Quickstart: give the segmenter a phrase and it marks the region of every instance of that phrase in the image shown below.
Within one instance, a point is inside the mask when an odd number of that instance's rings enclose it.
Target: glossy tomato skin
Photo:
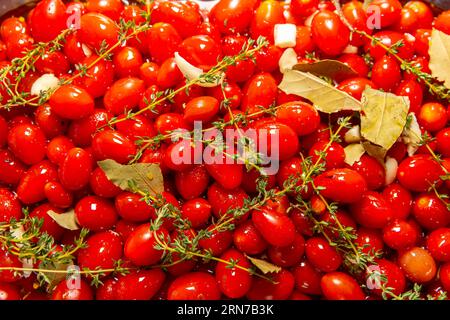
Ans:
[[[73,201],[73,197],[72,193],[66,190],[59,182],[52,181],[45,184],[44,188],[44,192],[47,199],[51,204],[59,208],[66,208],[70,207]]]
[[[82,199],[76,204],[75,209],[75,216],[80,226],[87,228],[94,231],[104,230],[112,227],[116,223],[117,219],[117,213],[115,210],[113,205],[108,201],[100,197],[96,196],[87,196]]]
[[[36,110],[35,115],[35,119],[36,123],[41,129],[47,138],[53,138],[64,133],[68,126],[68,122],[57,115],[53,112],[51,108],[48,104],[40,105]],[[0,146],[1,144],[1,132],[0,135]],[[1,126],[1,118],[0,120],[0,128]]]
[[[208,71],[220,61],[221,49],[219,45],[215,40],[210,37],[206,35],[196,35],[191,37],[184,39],[179,48],[179,54],[190,63],[199,68],[203,69],[204,71]]]
[[[83,188],[88,185],[92,170],[94,165],[93,160],[92,154],[90,152],[80,148],[74,148],[69,150],[64,160],[61,164],[59,168],[59,175],[60,181],[65,188],[72,191],[79,190]]]
[[[333,12],[327,10],[323,10],[316,14],[313,19],[311,27],[312,37],[314,41],[322,52],[328,55],[335,56],[342,52],[349,42],[350,33],[348,29],[340,19],[338,15]]]
[[[324,275],[321,280],[321,288],[324,295],[326,299],[331,300],[364,300],[365,296],[362,290],[359,285],[354,278],[345,273],[339,272],[331,272]]]
[[[144,81],[138,78],[128,77],[127,78],[123,78],[115,82],[105,94],[103,99],[106,110],[114,115],[118,115],[122,114],[127,111],[129,111],[138,106],[145,89]]]
[[[89,285],[86,281],[81,279],[79,288],[75,287],[69,280],[64,279],[56,286],[51,296],[51,300],[93,300],[93,291]]]
[[[296,102],[291,102],[281,105],[277,110],[276,116],[279,121],[289,126],[300,136],[306,135],[314,132],[318,128],[320,121],[320,117],[316,109],[310,104],[305,102],[299,101],[294,101]]]
[[[358,223],[368,228],[382,228],[391,220],[392,220],[395,214],[387,202],[381,194],[376,192],[368,191],[363,194],[361,200],[353,204],[352,204],[351,208],[353,215]]]
[[[162,286],[166,277],[164,271],[157,269],[153,269],[151,270],[145,270],[133,271],[126,275],[119,276],[114,284],[112,284],[112,298],[115,300],[151,300]]]
[[[163,1],[157,3],[154,7],[152,11],[152,15],[151,19],[152,23],[163,22],[169,23],[173,25],[180,35],[184,38],[191,36],[195,33],[201,22],[201,16],[197,8],[190,6],[186,3],[180,2],[169,2]]]
[[[218,219],[229,210],[234,208],[238,208],[243,206],[245,200],[248,196],[241,188],[237,188],[232,190],[228,190],[216,183],[214,183],[208,188],[207,197],[209,202],[212,206],[213,213]]]
[[[377,265],[379,268],[379,272],[386,278],[385,285],[391,288],[393,293],[399,295],[405,291],[406,284],[406,280],[405,276],[399,266],[392,262],[386,259],[381,259],[377,261]],[[381,290],[377,288],[373,288],[374,292],[378,295],[382,294]]]
[[[209,175],[207,171],[204,166],[198,165],[186,170],[175,173],[175,183],[177,190],[185,200],[193,199],[203,194],[206,190],[208,186],[209,182]]]
[[[14,155],[24,163],[30,165],[36,164],[44,159],[45,155],[46,140],[43,131],[37,126],[30,124],[18,124],[10,129],[8,136],[8,147],[14,154]]]
[[[307,240],[305,246],[305,250],[306,256],[309,262],[321,271],[326,272],[330,272],[334,271],[338,269],[342,263],[342,258],[338,252],[323,238],[318,237],[314,237]]]
[[[19,292],[19,288],[11,284],[5,283],[0,283],[0,300],[21,300],[21,297]]]
[[[301,260],[305,251],[305,241],[302,235],[297,233],[294,241],[290,245],[282,247],[270,246],[268,250],[268,255],[271,261],[275,264],[282,267],[290,267],[298,264]]]
[[[46,183],[58,180],[57,170],[51,163],[46,160],[44,160],[30,167],[26,173],[22,177],[16,190],[17,195],[20,200],[23,204],[31,204],[36,203],[45,199],[45,194],[44,190]]]
[[[322,273],[317,269],[316,269],[309,261],[305,260],[301,262],[296,266],[293,272],[295,279],[296,288],[303,293],[307,294],[316,295],[320,295],[321,291],[320,282],[322,277]]]
[[[94,109],[94,111],[88,116],[82,119],[73,121],[71,123],[68,130],[67,135],[72,141],[74,143],[81,147],[86,147],[91,145],[93,138],[94,134],[101,128],[107,124],[109,119],[113,117],[110,113],[103,109]]]
[[[143,222],[148,220],[151,218],[156,218],[155,213],[155,209],[150,205],[143,201],[141,196],[137,194],[129,192],[123,192],[116,196],[115,201],[115,207],[119,215],[124,219],[128,221],[137,222]]]
[[[412,208],[412,213],[421,226],[427,229],[432,230],[439,228],[444,227],[448,225],[450,221],[450,212],[438,197],[433,193],[424,193],[419,195],[418,195],[414,201]]]
[[[383,166],[374,158],[370,156],[365,154],[357,161],[351,166],[351,168],[361,174],[365,179],[367,183],[368,190],[375,190],[380,188],[384,185],[385,181],[385,170]]]
[[[173,56],[175,52],[177,52],[182,41],[182,39],[178,32],[171,24],[163,22],[159,22],[154,24],[152,28],[149,30],[148,37],[149,50],[150,54],[155,61],[155,62],[160,63]]]
[[[26,169],[25,165],[19,160],[8,150],[2,150],[0,153],[0,182],[3,184],[16,186],[19,182],[21,177],[24,173]]]
[[[221,0],[213,7],[209,15],[211,21],[222,34],[234,34],[243,33],[250,26],[253,14],[253,11],[259,3],[259,0],[241,0],[237,1],[229,0]]]
[[[237,227],[233,234],[233,242],[237,249],[244,253],[252,255],[260,254],[266,249],[268,245],[266,241],[251,221],[247,221],[237,226]]]
[[[47,213],[50,210],[58,214],[64,213],[62,212],[64,211],[54,206],[47,203],[45,203],[38,206],[30,213],[30,217],[42,220],[42,226],[40,230],[48,234],[53,237],[58,241],[62,236],[65,230],[54,221]]]
[[[295,227],[291,219],[287,216],[283,214],[278,213],[271,209],[261,209],[263,210],[253,211],[252,214],[252,221],[257,229],[262,235],[266,241],[272,245],[279,246],[286,246],[291,244],[295,239],[296,234],[295,231]]]
[[[196,121],[207,122],[213,119],[215,115],[219,112],[219,102],[216,98],[208,96],[200,96],[202,97],[197,97],[189,101],[186,105],[184,111],[184,121],[191,124]]]
[[[380,17],[380,27],[383,28],[390,26],[397,22],[400,19],[402,6],[398,0],[376,0],[371,3],[371,5],[378,7],[380,11],[381,16]]]
[[[17,257],[10,253],[6,250],[2,248],[0,248],[0,265],[1,267],[20,268],[22,265],[22,263]],[[14,273],[14,271],[6,270],[2,270],[0,273],[0,279],[1,283],[10,283],[15,282],[20,279],[20,276]]]
[[[297,153],[300,147],[298,138],[294,130],[289,126],[275,120],[269,119],[262,119],[255,122],[254,127],[256,131],[257,135],[258,151],[271,158],[280,160],[281,161],[289,159]]]
[[[355,241],[358,246],[362,248],[362,252],[368,253],[373,252],[378,252],[382,253],[384,248],[383,239],[381,233],[377,230],[360,227],[357,232],[357,237]]]
[[[90,179],[90,186],[92,190],[95,194],[99,196],[109,198],[118,195],[122,190],[115,185],[109,180],[104,172],[101,168],[96,168],[92,173]]]
[[[428,235],[427,240],[427,248],[430,253],[435,260],[439,261],[446,262],[450,261],[450,228],[441,228],[436,230],[435,230]]]
[[[56,90],[51,97],[49,102],[53,112],[62,118],[71,120],[75,120],[83,118],[87,116],[93,112],[94,108],[94,101],[88,92],[81,88],[73,85],[64,85]]]
[[[106,43],[109,48],[113,46],[117,42],[118,38],[118,28],[112,19],[102,14],[98,13],[88,13],[83,15],[82,16],[80,22],[80,28],[78,31],[78,35],[81,42],[97,50],[101,49],[102,43]]]
[[[106,231],[95,233],[86,240],[87,247],[80,250],[77,257],[81,269],[86,268],[93,270],[97,268],[104,269],[109,269],[114,268],[115,262],[119,260],[122,257],[123,245],[121,238],[117,232],[109,230]]]
[[[30,31],[34,39],[39,42],[47,42],[52,40],[59,35],[61,31],[67,28],[66,22],[68,17],[64,3],[60,0],[46,0],[39,2],[29,15],[28,20]]]
[[[412,201],[412,196],[410,192],[399,184],[398,183],[394,183],[389,185],[383,190],[382,194],[393,210],[395,218],[402,219],[406,219],[409,215],[411,211]]]
[[[418,241],[420,237],[420,230],[415,223],[411,221],[395,220],[388,223],[383,229],[383,240],[387,246],[396,250],[399,250],[414,246]]]
[[[423,283],[427,282],[431,280],[435,277],[437,270],[436,264],[430,253],[426,250],[422,248],[418,247],[413,247],[409,249],[404,251],[399,255],[398,260],[399,265],[402,269],[409,280],[419,283]]]
[[[120,15],[124,9],[124,4],[119,0],[89,0],[86,5],[86,10],[89,12],[97,12],[105,15],[114,20],[118,20],[120,16]]]
[[[371,80],[377,87],[386,91],[390,91],[395,88],[401,79],[401,71],[400,67],[395,59],[390,56],[386,55],[376,61],[372,68],[372,75]]]
[[[96,160],[112,159],[122,164],[126,163],[131,160],[136,152],[136,147],[133,142],[119,132],[111,130],[106,130],[96,133],[93,138],[92,147],[93,153]]]
[[[74,149],[74,144],[71,139],[70,139],[65,136],[61,135],[54,138],[48,143],[46,156],[52,163],[56,165],[60,165],[65,158],[69,150]]]
[[[163,254],[163,251],[154,248],[157,242],[155,239],[155,236],[167,238],[168,237],[168,233],[166,229],[162,227],[156,232],[151,231],[149,222],[148,224],[143,224],[130,234],[125,244],[124,250],[124,254],[126,258],[130,260],[134,265],[141,266],[148,266],[153,265],[160,261]],[[142,248],[146,248],[145,250]]]
[[[291,272],[287,271],[286,269],[282,269],[279,273],[274,274],[273,279],[276,283],[272,283],[264,279],[258,278],[253,279],[252,285],[246,296],[250,300],[284,300],[288,299],[294,288],[295,283],[294,278]]]
[[[397,178],[402,186],[412,191],[421,192],[426,192],[431,184],[440,182],[439,176],[442,175],[442,170],[438,163],[436,163],[429,155],[415,155],[402,161],[399,165],[397,173]]]
[[[192,228],[198,228],[206,225],[209,220],[211,216],[211,206],[207,200],[200,198],[195,198],[197,199],[192,199],[185,202],[182,206],[181,214],[183,218],[187,219],[191,224]]]
[[[217,285],[216,280],[213,276],[207,273],[203,272],[193,272],[181,276],[177,278],[173,281],[169,287],[167,295],[167,300],[217,300],[221,298],[221,293]]]
[[[326,189],[321,190],[321,194],[326,198],[343,203],[353,203],[358,201],[361,199],[362,195],[367,189],[367,184],[363,177],[357,172],[353,170],[343,168],[345,169],[336,169],[328,171],[318,176],[315,180],[315,185],[323,187]],[[351,193],[347,192],[349,190],[354,190]]]
[[[86,73],[81,75],[74,80],[74,84],[84,89],[94,98],[102,97],[114,81],[114,67],[111,61],[108,61],[104,59],[100,59],[97,55],[94,54],[90,56],[83,59],[81,63],[88,66],[92,65],[92,67],[87,70]]]
[[[241,298],[247,293],[251,286],[252,280],[252,276],[246,271],[235,267],[231,268],[225,263],[219,262],[216,267],[215,272],[216,280],[219,288],[226,297],[233,298]],[[251,265],[247,258],[240,252],[234,249],[230,249],[221,256],[221,259],[225,261],[237,261],[237,265],[238,265],[244,268],[250,268]]]
[[[280,2],[276,1],[263,1],[256,10],[251,23],[250,30],[251,37],[256,40],[259,36],[263,36],[272,43],[273,41],[273,36],[274,28],[275,24],[281,24],[285,22],[284,12],[283,6]]]
[[[241,108],[243,111],[247,111],[251,113],[256,112],[262,107],[267,108],[275,102],[277,93],[277,85],[275,80],[271,74],[267,73],[260,73],[252,77],[246,84],[243,91],[243,99],[241,104]]]

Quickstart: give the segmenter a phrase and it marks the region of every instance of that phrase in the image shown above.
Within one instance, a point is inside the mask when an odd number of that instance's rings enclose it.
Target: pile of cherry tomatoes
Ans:
[[[72,81],[60,87],[45,101],[0,109],[0,225],[23,219],[26,215],[43,220],[41,231],[53,237],[56,251],[72,243],[81,230],[66,230],[50,217],[47,212],[63,213],[73,209],[78,226],[89,230],[85,246],[74,253],[74,264],[83,268],[112,270],[120,259],[128,274],[105,273],[100,276],[101,284],[93,285],[91,276],[82,276],[78,286],[70,287],[63,279],[50,290],[38,284],[37,271],[27,276],[19,271],[25,264],[4,241],[0,249],[0,299],[330,299],[382,299],[383,288],[367,286],[367,272],[352,273],[344,253],[328,241],[339,235],[334,231],[318,232],[316,223],[341,224],[354,234],[353,244],[364,252],[379,252],[375,265],[393,299],[421,284],[421,296],[438,297],[450,290],[450,241],[449,180],[444,178],[450,167],[449,101],[441,100],[429,93],[424,83],[413,74],[403,71],[399,62],[376,44],[350,31],[331,1],[307,0],[276,1],[244,0],[220,0],[208,13],[192,1],[157,1],[125,4],[120,0],[90,0],[68,4],[58,0],[41,0],[25,17],[11,16],[3,18],[0,28],[0,70],[8,67],[13,59],[24,59],[33,66],[21,80],[17,89],[23,99],[29,99],[32,86],[42,75],[52,74],[60,80],[69,79],[84,66],[93,65]],[[330,128],[336,128],[338,116],[322,114],[301,97],[285,94],[277,88],[282,78],[278,63],[284,49],[274,45],[274,25],[287,23],[297,25],[295,50],[301,63],[333,58],[356,70],[357,76],[338,80],[336,87],[359,100],[366,86],[406,96],[421,128],[431,138],[410,157],[405,144],[399,140],[387,154],[399,163],[396,180],[385,186],[385,167],[367,153],[351,166],[345,164],[344,139],[332,142],[326,152],[324,171],[314,177],[323,197],[339,207],[331,214],[320,197],[310,190],[301,195],[312,207],[312,216],[295,207],[297,194],[287,193],[236,220],[234,227],[201,240],[198,247],[223,261],[234,261],[241,269],[216,260],[207,261],[194,257],[164,268],[157,267],[164,253],[156,248],[150,224],[156,217],[156,209],[138,194],[122,190],[110,181],[96,162],[107,158],[126,165],[139,151],[138,141],[181,128],[191,130],[194,121],[202,121],[205,128],[218,121],[229,121],[231,115],[246,115],[261,109],[278,107],[277,111],[249,119],[248,125],[278,129],[280,133],[279,173],[267,178],[267,189],[282,190],[287,180],[302,173],[304,159],[310,157],[315,160],[330,141]],[[206,165],[175,164],[169,157],[175,144],[166,138],[158,147],[145,149],[138,162],[159,164],[164,176],[163,198],[179,210],[183,218],[189,221],[193,233],[211,226],[229,209],[244,205],[257,194],[256,183],[259,173],[240,164]],[[342,1],[342,14],[353,27],[366,31],[388,47],[402,41],[397,55],[428,73],[428,48],[432,27],[450,35],[450,11],[440,11],[421,1],[375,0],[370,4],[379,8],[381,29],[370,29],[367,24],[368,15],[362,1]],[[243,59],[226,68],[224,85],[208,88],[195,85],[160,103],[155,110],[127,118],[127,113],[144,109],[154,97],[184,87],[186,80],[173,59],[176,51],[191,64],[207,72],[224,57],[237,55],[250,38],[256,40],[261,35],[270,43],[248,59]],[[66,30],[68,19],[78,19],[69,12],[79,12],[79,28],[65,36],[61,45],[31,59],[25,54],[39,43],[49,43]],[[260,277],[244,270],[254,268],[247,256],[267,261],[281,269]],[[149,18],[152,27],[117,45],[125,24],[129,21],[128,34]],[[14,98],[1,80],[2,106]],[[170,222],[159,231],[164,236],[181,232]],[[28,268],[39,269],[39,261],[32,261]],[[14,83],[17,74],[8,74],[8,83]],[[118,123],[107,126],[113,118]]]

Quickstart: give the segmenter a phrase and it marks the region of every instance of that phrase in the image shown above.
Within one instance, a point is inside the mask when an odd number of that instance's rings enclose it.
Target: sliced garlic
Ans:
[[[83,52],[86,56],[87,57],[91,57],[93,53],[92,51],[87,45],[83,44],[81,46]]]
[[[279,60],[279,69],[281,73],[283,73],[288,70],[292,69],[293,66],[298,63],[297,55],[295,51],[291,48],[287,48],[283,53]]]
[[[354,54],[358,53],[358,47],[350,45],[348,45],[344,48],[343,53],[350,54]]]
[[[315,11],[315,12],[306,18],[304,22],[304,25],[308,27],[311,27],[312,23],[312,21],[315,16],[318,12],[319,11]]]
[[[412,117],[408,128],[405,127],[405,128],[402,134],[402,140],[407,146],[407,151],[409,156],[410,156],[414,155],[417,150],[418,150],[420,141],[421,141],[422,133],[416,117],[414,113],[409,113],[408,117]]]
[[[59,79],[55,76],[52,74],[44,74],[36,80],[33,84],[31,88],[30,93],[37,96],[41,94],[41,92],[43,92],[47,91],[51,89],[55,89],[59,87]]]
[[[276,24],[274,27],[274,42],[275,46],[277,46],[281,48],[284,48],[295,47],[296,43],[296,39],[297,29],[295,24]]]
[[[396,159],[391,157],[386,157],[385,164],[385,185],[388,185],[395,181],[397,173],[398,165],[398,163]]]
[[[360,129],[359,125],[355,125],[345,133],[344,140],[349,144],[353,143],[357,143],[361,141],[361,136]]]
[[[191,64],[181,56],[180,56],[178,52],[175,52],[174,57],[175,62],[177,66],[186,79],[190,81],[198,79],[203,75],[203,70]],[[202,87],[214,87],[220,85],[223,81],[225,74],[222,72],[220,77],[213,83],[209,82],[199,82],[198,85]]]

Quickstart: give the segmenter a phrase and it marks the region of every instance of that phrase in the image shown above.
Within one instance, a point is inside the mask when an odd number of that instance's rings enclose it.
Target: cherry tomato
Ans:
[[[340,19],[338,15],[331,11],[324,10],[317,13],[313,18],[311,26],[312,37],[318,48],[324,53],[328,55],[335,56],[341,53],[348,44],[349,43],[350,33],[348,29]]]
[[[433,279],[437,271],[436,264],[431,255],[428,251],[422,248],[418,247],[414,247],[407,250],[400,254],[398,260],[400,266],[405,273],[405,274],[411,281],[419,283],[424,283],[429,281]]]
[[[321,194],[326,198],[343,203],[353,203],[359,201],[362,197],[363,193],[367,190],[367,185],[364,178],[356,171],[349,169],[333,169],[335,170],[330,170],[318,176],[315,180],[315,185],[323,187],[326,189],[321,190]],[[350,193],[346,190],[354,190]]]
[[[157,241],[154,237],[168,238],[168,231],[162,227],[156,231],[151,231],[149,223],[140,225],[135,231],[133,231],[130,235],[125,243],[124,252],[125,257],[131,261],[134,265],[141,266],[148,266],[153,265],[159,262],[164,252],[155,248]]]
[[[66,12],[66,7],[62,0],[44,0],[39,2],[29,15],[28,18],[28,23],[31,34],[36,41],[41,42],[47,42],[52,40],[61,33],[61,31],[67,28],[67,22],[68,15]]]
[[[326,299],[331,300],[364,300],[365,296],[361,288],[354,278],[345,273],[341,272],[331,272],[324,275],[321,280],[321,288],[324,295]]]
[[[220,299],[221,295],[220,291],[217,285],[216,280],[213,276],[207,273],[203,272],[193,272],[181,276],[177,278],[173,281],[169,287],[167,295],[167,300],[216,300]]]
[[[219,288],[226,297],[233,298],[242,298],[249,291],[252,281],[252,277],[248,271],[235,267],[236,266],[230,267],[227,263],[219,262],[216,267],[215,271],[216,279]],[[234,249],[230,249],[219,258],[224,261],[231,262],[236,261],[238,266],[248,269],[251,265],[247,258],[240,252]]]
[[[64,279],[57,285],[52,293],[51,298],[53,300],[93,300],[93,291],[89,285],[84,279],[80,279],[79,286],[74,284],[69,280]]]
[[[103,230],[110,228],[116,223],[117,219],[117,213],[114,208],[113,204],[112,204],[107,200],[103,198],[96,196],[87,196],[82,199],[76,204],[75,209],[75,216],[80,226],[87,228],[94,231]]]
[[[254,10],[259,3],[259,0],[220,0],[211,10],[209,16],[213,24],[218,28],[219,32],[226,34],[237,34],[245,32],[250,25],[253,15]]]
[[[252,221],[257,229],[268,243],[275,246],[285,246],[289,245],[294,242],[296,233],[295,232],[295,227],[291,219],[287,216],[270,209],[263,209],[252,212]]]

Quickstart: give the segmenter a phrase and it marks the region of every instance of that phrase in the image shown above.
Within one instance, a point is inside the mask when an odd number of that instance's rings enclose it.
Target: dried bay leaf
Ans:
[[[41,269],[50,271],[46,272],[43,271],[39,273],[39,277],[42,277],[47,284],[47,289],[50,293],[54,287],[62,281],[68,278],[68,273],[67,271],[69,267],[73,265],[73,263],[63,263],[55,262],[55,263],[43,261],[40,266],[40,270]],[[65,271],[63,272],[51,272],[53,271]]]
[[[69,211],[64,213],[57,213],[51,210],[47,211],[47,214],[60,226],[66,229],[71,230],[78,230],[79,228],[75,217],[75,213],[73,209]]]
[[[373,157],[377,160],[382,164],[384,165],[384,160],[386,156],[387,152],[388,151],[384,148],[368,141],[363,141],[362,144],[363,147],[367,153],[368,154]]]
[[[349,145],[344,148],[345,158],[345,163],[346,163],[351,166],[352,165],[356,162],[360,160],[361,157],[365,152],[364,146],[359,143],[354,143]]]
[[[264,260],[259,259],[250,257],[251,256],[247,256],[247,257],[253,265],[255,265],[263,274],[272,273],[274,272],[277,273],[282,270],[281,267],[279,267],[275,265]]]
[[[158,164],[150,163],[139,163],[128,165],[122,165],[111,159],[101,161],[97,162],[99,166],[105,173],[109,180],[121,189],[132,192],[139,190],[154,196],[160,194],[164,191],[164,185],[162,172]]]
[[[344,110],[350,110],[357,111],[361,110],[361,102],[346,93],[335,88],[323,80],[311,74],[295,70],[289,70],[284,73],[283,79],[279,86],[280,90],[288,94],[292,94],[300,96],[311,101],[319,111],[326,113],[332,113]]]
[[[291,68],[294,70],[311,73],[316,76],[323,76],[329,78],[334,79],[338,76],[343,77],[354,77],[358,75],[357,72],[347,65],[339,61],[335,60],[324,59],[316,62],[311,63],[307,63],[297,64]]]
[[[445,87],[450,89],[450,36],[438,30],[434,29],[433,28],[431,36],[429,50],[429,57],[430,55],[429,66],[430,70],[433,77],[443,82]]]
[[[388,151],[401,135],[406,124],[409,107],[409,97],[399,96],[367,87],[363,93],[362,97],[363,105],[361,113],[361,134],[364,139],[378,147]],[[370,150],[366,149],[368,153],[372,152],[376,154],[380,155],[380,150],[375,150],[375,147],[369,146]]]

